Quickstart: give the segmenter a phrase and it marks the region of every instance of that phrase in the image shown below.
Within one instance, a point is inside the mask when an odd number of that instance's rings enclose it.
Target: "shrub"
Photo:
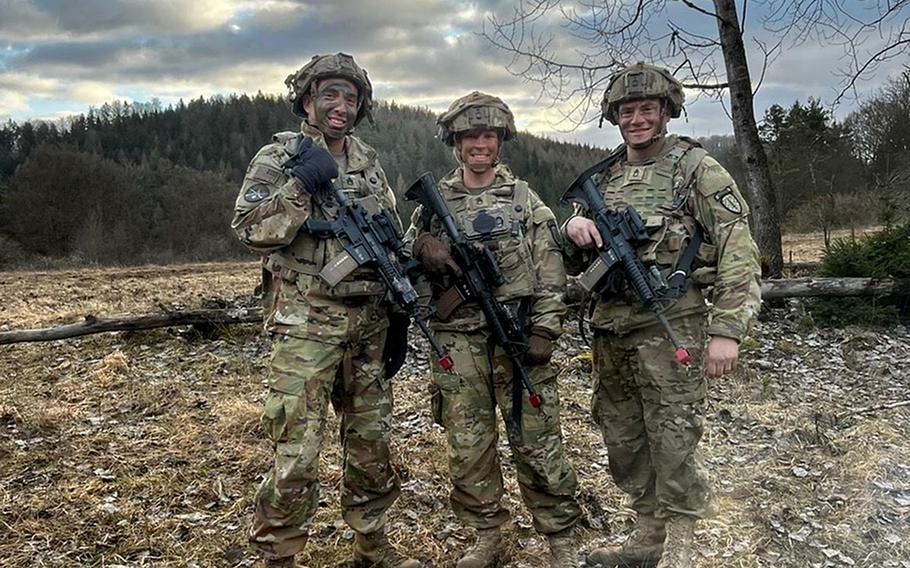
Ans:
[[[20,243],[4,235],[0,234],[0,269],[11,269],[16,267],[22,263],[28,256],[25,250]]]
[[[823,277],[860,277],[910,279],[910,223],[885,228],[879,233],[859,239],[836,239],[825,251],[820,272]],[[852,323],[886,325],[896,323],[910,318],[910,298],[904,297],[874,298],[852,298],[818,299],[812,302],[810,308],[818,325],[840,326]]]

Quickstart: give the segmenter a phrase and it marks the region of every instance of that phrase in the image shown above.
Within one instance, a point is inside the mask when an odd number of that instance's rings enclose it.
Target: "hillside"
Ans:
[[[0,267],[27,264],[132,264],[214,260],[248,257],[228,228],[241,177],[254,153],[278,131],[298,129],[299,123],[282,99],[257,94],[194,100],[171,108],[113,103],[59,126],[45,123],[6,124],[0,130]],[[426,170],[440,177],[456,165],[450,149],[436,139],[435,116],[427,110],[382,103],[374,110],[376,125],[362,124],[357,133],[378,150],[387,176],[399,197],[401,213],[406,222],[413,207],[401,198],[407,185]],[[548,140],[523,133],[506,147],[503,155],[516,174],[526,179],[559,213],[567,211],[557,205],[562,192],[578,172],[598,159],[602,150]]]

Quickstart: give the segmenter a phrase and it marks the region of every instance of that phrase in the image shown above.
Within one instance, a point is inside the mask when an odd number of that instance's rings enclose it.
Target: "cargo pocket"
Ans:
[[[300,397],[279,392],[272,391],[265,402],[264,409],[261,419],[262,426],[272,442],[278,443],[287,441],[289,427],[299,414]]]
[[[444,427],[448,426],[450,421],[455,413],[460,413],[459,406],[465,406],[463,398],[459,402],[459,392],[462,388],[460,376],[441,372],[438,371],[433,373],[433,383],[430,387],[432,408],[434,421]]]
[[[669,404],[691,403],[703,400],[706,395],[706,381],[700,366],[693,365],[692,367],[686,368],[674,366],[673,372],[663,373],[657,378],[656,382],[660,390],[660,399],[662,403]]]
[[[558,390],[557,374],[554,367],[550,365],[535,367],[531,379],[536,392],[541,397],[542,403],[540,407],[536,409],[530,404],[528,391],[522,388],[523,406],[522,428],[525,435],[524,443],[533,440],[534,435],[547,435],[558,429],[560,400]]]

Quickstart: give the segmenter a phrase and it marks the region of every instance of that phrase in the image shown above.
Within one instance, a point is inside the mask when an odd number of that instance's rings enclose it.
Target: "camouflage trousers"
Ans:
[[[339,345],[282,335],[275,336],[269,376],[270,389],[262,419],[263,428],[275,445],[274,464],[256,492],[254,520],[250,532],[250,543],[264,556],[289,556],[303,549],[319,498],[318,470],[320,453],[326,437],[327,410],[331,400],[341,415],[341,441],[343,448],[344,480],[341,498],[343,518],[354,531],[366,534],[380,530],[385,523],[385,512],[399,495],[399,481],[390,464],[391,394],[389,382],[384,378],[381,359],[385,330],[362,340]]]
[[[610,469],[615,482],[629,497],[632,508],[640,513],[656,514],[658,518],[677,513],[701,518],[710,514],[710,488],[696,450],[702,434],[706,387],[701,361],[705,338],[703,314],[672,320],[673,327],[693,356],[693,364],[687,369],[676,362],[673,348],[662,327],[656,325],[619,335],[599,330],[595,333],[593,350],[595,377],[592,412],[602,431],[608,451]]]
[[[449,497],[455,514],[464,524],[479,529],[499,526],[508,520],[511,513],[501,505],[504,488],[497,446],[498,438],[497,405],[509,432],[511,426],[512,366],[505,354],[498,348],[494,350],[486,332],[464,333],[437,331],[437,338],[449,351],[455,362],[455,374],[447,374],[434,365],[435,411],[447,433],[449,471],[453,487]],[[559,401],[555,370],[549,365],[528,367],[531,378],[544,403],[540,409],[533,408],[524,395],[521,440],[508,437],[523,501],[531,513],[536,531],[545,534],[554,533],[574,525],[580,515],[580,508],[575,498],[576,476],[564,453],[560,428]]]

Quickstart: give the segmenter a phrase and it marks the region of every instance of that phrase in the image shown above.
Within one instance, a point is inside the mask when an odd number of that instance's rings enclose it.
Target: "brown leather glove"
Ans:
[[[448,270],[457,275],[461,275],[461,271],[452,257],[448,247],[439,240],[428,233],[424,233],[417,238],[413,248],[414,256],[419,259],[427,271],[437,273],[444,273]]]
[[[526,355],[526,361],[532,365],[541,365],[549,362],[553,352],[553,342],[555,335],[546,329],[537,327],[532,328],[528,343],[528,349]]]

